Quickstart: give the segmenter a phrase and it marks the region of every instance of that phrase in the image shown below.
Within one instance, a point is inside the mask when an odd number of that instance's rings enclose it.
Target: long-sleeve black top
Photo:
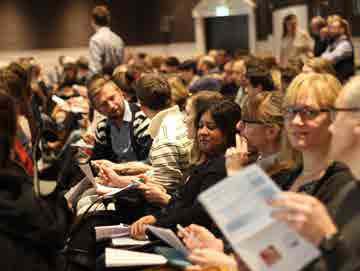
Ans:
[[[305,268],[304,271],[347,271],[360,270],[360,182],[356,181],[347,167],[340,163],[334,163],[330,164],[323,177],[319,180],[315,180],[300,187],[299,191],[313,196],[320,200],[327,208],[331,217],[338,228],[341,236],[333,249],[329,251],[322,251],[323,255]],[[283,188],[288,189],[301,172],[301,167],[290,172],[287,176],[283,174],[281,179],[273,179],[282,185]]]
[[[226,177],[225,159],[223,157],[215,159],[202,164],[191,169],[188,180],[180,192],[178,197],[173,197],[173,198],[167,208],[160,213],[155,215],[157,222],[155,225],[175,229],[177,224],[187,226],[193,223],[203,226],[209,229],[214,229],[214,225],[210,217],[197,200],[199,194]]]

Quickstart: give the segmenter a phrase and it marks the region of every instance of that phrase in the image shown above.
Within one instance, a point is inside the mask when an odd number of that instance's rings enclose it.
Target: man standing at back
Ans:
[[[124,43],[122,39],[116,34],[110,30],[110,20],[111,18],[109,9],[105,6],[96,6],[92,12],[92,26],[96,33],[90,38],[89,48],[90,60],[90,69],[91,75],[100,74],[108,75],[112,75],[113,71],[117,66],[121,64],[123,59],[124,53]]]

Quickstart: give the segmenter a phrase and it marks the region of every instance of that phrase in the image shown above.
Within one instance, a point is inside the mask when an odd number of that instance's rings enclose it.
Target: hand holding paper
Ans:
[[[253,165],[242,170],[237,174],[226,179],[205,191],[199,196],[199,200],[204,206],[213,218],[236,252],[251,269],[260,271],[273,270],[285,271],[290,270],[300,270],[309,263],[320,255],[319,250],[306,240],[302,238],[295,232],[285,224],[273,219],[272,213],[279,210],[274,208],[287,204],[278,200],[281,191],[259,166]],[[269,200],[273,200],[273,207],[269,206]],[[291,203],[299,206],[300,201]],[[316,218],[317,222],[323,220]],[[220,197],[217,195],[227,195]]]
[[[297,232],[304,238],[315,245],[318,246],[324,238],[329,237],[337,232],[337,228],[331,218],[326,208],[320,201],[313,197],[302,194],[290,192],[284,192],[281,197],[272,201],[271,205],[280,209],[273,212],[273,217],[280,221],[284,222]]]

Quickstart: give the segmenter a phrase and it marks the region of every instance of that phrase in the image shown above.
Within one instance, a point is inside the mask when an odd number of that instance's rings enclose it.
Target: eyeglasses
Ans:
[[[330,109],[330,116],[332,121],[335,121],[336,117],[338,112],[360,112],[360,108],[338,108],[334,107]]]
[[[294,119],[297,114],[299,114],[302,120],[312,120],[314,119],[322,113],[324,112],[329,113],[331,112],[331,109],[317,109],[309,107],[287,107],[283,109],[283,115],[286,120],[290,120]]]
[[[242,118],[241,123],[245,125],[248,124],[252,124],[261,125],[270,126],[276,124],[275,122],[269,122],[251,119],[243,119]]]

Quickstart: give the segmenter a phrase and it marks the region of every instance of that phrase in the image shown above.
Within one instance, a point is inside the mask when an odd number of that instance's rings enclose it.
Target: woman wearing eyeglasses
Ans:
[[[360,187],[359,183],[355,183],[350,171],[344,165],[331,161],[335,159],[347,163],[358,180],[360,176],[360,168],[358,163],[360,155],[360,76],[357,80],[357,84],[351,87],[352,95],[348,95],[347,99],[353,102],[344,103],[341,98],[350,93],[349,86],[345,87],[345,92],[334,106],[341,89],[341,85],[332,75],[310,74],[302,74],[296,77],[289,87],[284,100],[284,109],[285,127],[289,142],[296,152],[297,159],[292,159],[287,162],[293,166],[284,180],[289,183],[288,188],[293,192],[284,192],[281,196],[270,203],[273,207],[277,207],[273,214],[274,218],[286,223],[308,241],[321,249],[323,256],[309,265],[303,270],[341,270],[358,270],[360,266]],[[214,262],[214,252],[223,250],[221,243],[210,234],[197,226],[192,226],[185,229],[194,236],[201,240],[202,248],[208,248],[194,251],[190,256],[196,263],[205,265]],[[227,259],[231,264],[231,259],[220,253],[215,259]],[[238,263],[238,270],[249,270],[244,266]],[[336,112],[338,112],[334,123],[330,127]],[[189,240],[184,240],[187,245]]]
[[[310,265],[306,270],[329,270],[346,271],[359,270],[360,266],[360,182],[360,169],[359,165],[360,151],[360,77],[355,77],[346,85],[337,100],[332,110],[333,124],[328,128],[332,135],[329,158],[340,161],[348,165],[357,180],[345,180],[345,172],[343,172],[343,183],[339,183],[336,190],[332,188],[332,200],[325,204],[313,197],[306,195],[292,192],[284,193],[277,199],[272,202],[272,206],[279,208],[274,214],[275,218],[286,223],[307,240],[320,248],[322,252],[322,257]],[[340,172],[334,173],[331,177],[328,168],[326,174],[335,181]],[[328,188],[330,191],[331,183]]]
[[[339,163],[333,162],[329,155],[331,135],[328,129],[331,123],[331,108],[333,108],[342,86],[336,78],[328,74],[322,74],[311,73],[307,74],[301,74],[295,78],[288,88],[284,101],[283,110],[285,128],[288,142],[294,150],[288,162],[293,168],[285,179],[276,181],[282,183],[284,188],[293,192],[303,192],[316,197],[326,204],[330,202],[336,192],[347,182],[352,179],[351,175],[347,167]]]
[[[226,162],[228,175],[232,175],[249,163],[256,162],[272,177],[276,176],[280,178],[280,174],[287,169],[287,165],[281,162],[282,160],[280,151],[283,138],[283,116],[282,112],[283,94],[278,91],[266,91],[258,94],[254,97],[252,102],[244,105],[242,116],[242,120],[238,123],[237,128],[239,134],[236,135],[236,146],[228,149],[226,155]]]

